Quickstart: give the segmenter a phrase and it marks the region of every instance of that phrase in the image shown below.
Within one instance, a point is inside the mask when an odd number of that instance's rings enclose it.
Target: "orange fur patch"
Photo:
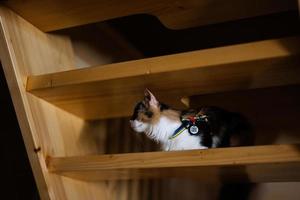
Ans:
[[[167,117],[169,119],[177,122],[180,121],[180,112],[179,112],[175,110],[167,109],[169,110],[166,110],[162,111],[161,115]]]

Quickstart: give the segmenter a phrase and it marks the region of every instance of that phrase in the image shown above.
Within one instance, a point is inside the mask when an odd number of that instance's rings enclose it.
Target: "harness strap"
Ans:
[[[177,137],[178,136],[187,129],[185,125],[183,124],[178,128],[176,129],[172,135],[172,136],[169,137],[169,140],[171,140]]]
[[[191,124],[196,124],[194,123],[198,120],[203,120],[207,122],[207,116],[205,115],[201,115],[199,116],[192,116],[185,118],[181,119],[182,123],[180,127],[175,130],[173,134],[169,137],[169,140],[175,139],[177,137],[191,126]]]

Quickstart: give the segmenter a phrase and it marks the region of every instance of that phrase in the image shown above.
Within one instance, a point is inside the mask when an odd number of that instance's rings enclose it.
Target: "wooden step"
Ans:
[[[300,83],[300,61],[299,57],[300,51],[300,41],[298,37],[277,39],[203,50],[171,55],[137,60],[120,63],[112,64],[50,74],[32,76],[28,77],[27,86],[27,91],[39,97],[48,101],[65,110],[85,119],[99,119],[115,117],[129,116],[136,102],[142,98],[144,89],[149,88],[162,101],[176,107],[182,106],[179,99],[184,96],[213,93],[217,92],[258,88],[295,84]]]
[[[238,0],[219,1],[209,0],[203,0],[199,1],[191,0],[178,0],[175,2],[172,0],[150,0],[144,1],[122,0],[104,0],[100,1],[90,0],[75,0],[71,1],[51,0],[28,0],[24,1],[20,0],[8,0],[3,2],[4,4],[37,27],[44,31],[50,31],[75,26],[102,21],[119,17],[137,14],[148,14],[156,16],[159,20],[169,28],[178,29],[202,25],[234,20],[290,10],[297,10],[297,2],[294,0],[261,0],[257,1],[247,0],[242,1]]]
[[[77,179],[90,181],[103,180],[137,179],[142,178],[160,178],[173,177],[196,178],[205,182],[234,181],[266,182],[281,181],[300,181],[300,145],[268,145],[266,146],[240,147],[230,148],[223,148],[204,150],[176,151],[174,152],[157,152],[139,153],[89,156],[48,158],[47,162],[50,172]]]

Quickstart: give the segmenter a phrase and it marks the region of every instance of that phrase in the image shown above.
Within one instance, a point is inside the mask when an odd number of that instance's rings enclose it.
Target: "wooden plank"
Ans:
[[[65,200],[70,199],[75,200],[86,199],[97,200],[100,196],[104,199],[108,199],[106,193],[106,187],[105,183],[89,183],[58,176],[54,174],[50,174],[46,168],[45,159],[47,155],[65,156],[76,155],[82,155],[90,153],[101,153],[93,139],[84,137],[85,131],[91,134],[95,134],[98,124],[90,124],[81,119],[63,111],[46,102],[41,100],[26,92],[26,76],[34,74],[49,73],[61,70],[69,70],[74,66],[72,45],[69,38],[63,35],[58,35],[46,34],[42,32],[5,7],[0,6],[0,55],[5,75],[10,91],[26,148],[33,172],[41,198],[46,200],[50,199]]]
[[[223,148],[204,150],[198,150],[167,152],[156,152],[107,155],[72,157],[53,157],[47,159],[47,165],[50,172],[74,178],[92,181],[99,180],[113,180],[139,178],[159,178],[168,177],[201,178],[202,181],[247,181],[258,182],[283,181],[300,181],[300,175],[299,168],[300,164],[300,145],[268,145],[266,146],[240,147],[230,148]]]
[[[49,0],[29,0],[25,1],[21,0],[8,0],[3,3],[16,12],[24,18],[39,28],[44,31],[49,31],[101,21],[129,15],[140,14],[149,14],[158,17],[163,24],[172,29],[179,29],[234,20],[285,11],[293,9],[297,10],[297,2],[294,0],[249,0],[245,1],[235,0],[226,1],[208,0],[203,1],[187,0],[178,0],[175,2],[172,0],[149,0],[145,1],[127,0],[75,0],[71,1]]]
[[[13,13],[2,6],[0,7],[1,25],[1,40],[0,47],[1,53],[0,52],[1,60],[16,112],[26,147],[27,152],[40,195],[42,199],[50,199],[50,196],[48,192],[48,187],[51,182],[56,183],[58,187],[61,186],[60,180],[55,180],[54,176],[49,176],[45,173],[46,169],[44,165],[44,156],[41,152],[35,151],[44,147],[39,140],[39,135],[35,132],[36,128],[29,107],[24,86],[24,79],[31,69],[26,69],[19,67],[31,62],[33,57],[29,52],[25,51],[21,54],[20,51],[26,49],[26,47],[29,43],[39,54],[35,61],[38,64],[42,64],[41,60],[43,56],[53,51],[54,46],[50,44],[51,42],[58,43],[60,38],[50,38],[44,37],[36,30]],[[69,55],[70,50],[68,40],[63,38],[57,46],[58,48],[63,47],[62,53]],[[65,194],[63,189],[59,190],[55,190],[58,188],[53,187],[51,192],[55,193],[56,197],[65,198]],[[64,65],[74,64],[64,57],[59,60]],[[39,41],[44,43],[44,51],[40,51]],[[33,40],[29,41],[33,35],[36,37],[36,41]],[[56,59],[56,55],[53,55],[52,59]],[[44,40],[48,38],[49,44]],[[18,45],[14,41],[19,41]],[[47,67],[49,66],[45,65],[43,66]]]
[[[59,32],[70,36],[72,39],[72,43],[74,54],[75,59],[74,60],[76,67],[80,68],[98,65],[102,65],[115,62],[120,62],[125,61],[131,59],[136,59],[143,58],[142,52],[140,52],[129,42],[117,31],[112,28],[105,23],[95,24],[78,28],[64,30]]]
[[[49,74],[28,77],[27,86],[27,90],[33,94],[48,101],[65,110],[85,119],[97,119],[113,117],[127,116],[131,114],[132,108],[137,101],[141,99],[145,88],[152,90],[162,101],[176,107],[180,107],[180,98],[186,96],[236,90],[270,87],[300,83],[300,67],[299,69],[300,40],[296,37],[277,39],[230,46],[190,52],[165,56],[143,59],[95,67]]]

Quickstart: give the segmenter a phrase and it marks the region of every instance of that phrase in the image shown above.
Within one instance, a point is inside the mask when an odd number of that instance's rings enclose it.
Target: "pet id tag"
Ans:
[[[191,125],[188,130],[190,134],[195,135],[197,135],[199,132],[199,128],[195,125]]]

